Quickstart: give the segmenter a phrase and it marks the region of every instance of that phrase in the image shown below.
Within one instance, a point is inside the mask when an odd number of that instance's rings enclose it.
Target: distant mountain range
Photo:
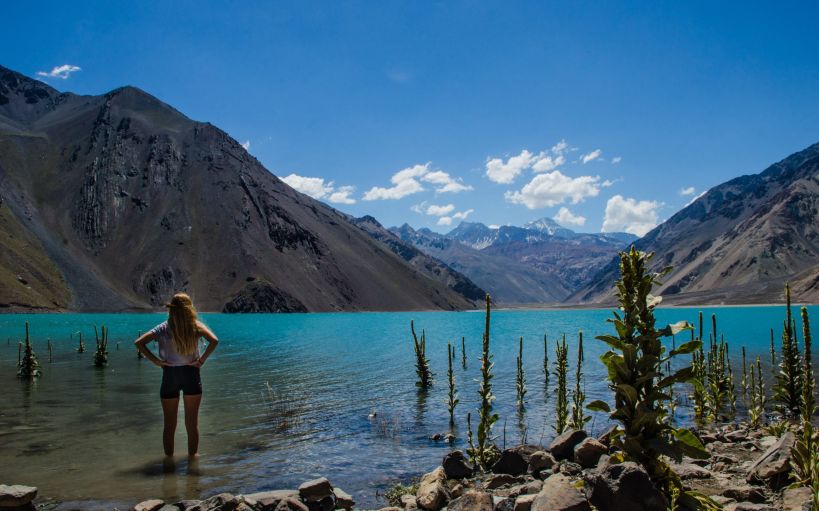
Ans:
[[[663,279],[664,284],[657,291],[666,301],[683,304],[720,303],[765,303],[782,301],[784,282],[791,282],[794,300],[815,303],[819,300],[819,144],[815,144],[769,167],[759,174],[741,176],[713,188],[636,242],[637,249],[655,252],[654,269],[672,265],[673,272]],[[617,263],[613,261],[568,300],[591,303],[610,302],[613,298],[611,283],[617,278]]]
[[[369,227],[352,221],[347,215],[295,191],[269,172],[236,141],[211,124],[194,121],[140,89],[125,86],[100,96],[81,96],[61,91],[0,66],[0,310],[64,310],[97,311],[142,310],[160,308],[174,291],[188,291],[203,310],[236,312],[267,311],[470,309],[484,292],[463,276],[421,254],[408,258],[402,252],[419,252],[397,239],[375,240]]]
[[[558,224],[549,217],[527,223],[524,227],[511,226],[489,227],[481,223],[463,222],[447,234],[438,234],[426,229],[415,230],[407,224],[390,229],[398,236],[426,253],[439,259],[465,275],[502,303],[561,303],[575,291],[583,286],[619,252],[638,237],[625,233],[607,233],[597,234],[577,233]]]

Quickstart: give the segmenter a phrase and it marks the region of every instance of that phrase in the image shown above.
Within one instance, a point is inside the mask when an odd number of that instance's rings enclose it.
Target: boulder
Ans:
[[[280,501],[289,498],[294,499],[298,499],[299,494],[298,490],[273,490],[271,491],[267,491],[244,495],[243,498],[248,504],[260,511],[275,511]]]
[[[460,479],[472,477],[474,470],[474,465],[466,460],[464,453],[460,450],[456,450],[445,455],[442,462],[442,466],[447,479]]]
[[[681,463],[670,463],[669,466],[682,480],[693,479],[703,479],[712,477],[713,474],[708,470],[693,463],[688,463],[685,462]]]
[[[499,501],[497,496],[492,499],[495,500],[494,511],[514,511],[515,503],[515,498],[511,497],[503,498]]]
[[[786,484],[790,467],[791,450],[795,442],[795,437],[793,433],[789,431],[784,434],[780,439],[766,450],[753,464],[749,470],[746,479],[749,483],[754,482],[764,482],[775,488],[780,488]]]
[[[309,504],[315,502],[321,502],[329,497],[334,498],[333,488],[329,481],[326,478],[322,477],[320,478],[304,482],[298,488],[299,497],[305,502]]]
[[[590,468],[596,466],[600,457],[608,451],[607,446],[594,438],[586,438],[574,447],[574,461],[584,468]]]
[[[737,430],[725,434],[725,439],[730,442],[734,443],[747,441],[748,437],[747,431],[743,430]]]
[[[493,511],[494,505],[492,497],[489,493],[483,492],[476,492],[472,491],[464,494],[460,497],[450,502],[447,507],[448,511]]]
[[[655,487],[648,474],[641,466],[633,462],[607,464],[598,471],[588,476],[589,498],[591,504],[601,511],[666,511],[668,503],[664,495]]]
[[[567,461],[563,461],[559,463],[557,468],[559,473],[574,476],[578,475],[582,473],[582,468],[579,464]]]
[[[157,511],[179,511],[179,509],[177,506],[169,504],[165,504]],[[246,507],[244,508],[249,511],[252,511],[252,508],[244,504],[241,505]]]
[[[527,494],[518,496],[515,500],[514,511],[530,511],[531,508],[534,501],[537,497],[537,494]]]
[[[516,484],[520,482],[520,480],[518,477],[507,474],[497,474],[487,477],[483,482],[483,488],[490,490],[495,489],[505,485]]]
[[[183,500],[175,503],[174,506],[178,508],[179,510],[186,511],[198,505],[202,502],[199,500],[186,499],[188,500]]]
[[[306,505],[296,498],[287,497],[279,501],[277,506],[273,511],[310,511],[311,508]],[[314,505],[322,505],[319,503],[314,503]]]
[[[541,491],[543,486],[543,482],[538,480],[534,480],[524,484],[518,487],[515,493],[516,497],[518,495],[537,494]]]
[[[355,503],[351,495],[350,495],[343,490],[339,488],[335,487],[333,490],[335,498],[336,507],[341,509],[350,510],[354,507]]]
[[[556,464],[556,461],[550,453],[543,451],[536,451],[529,456],[529,470],[534,473],[540,470],[550,468]]]
[[[560,435],[552,441],[549,447],[550,452],[556,460],[570,459],[572,458],[575,446],[585,439],[587,436],[586,432],[582,430],[569,430]]]
[[[519,450],[520,449],[505,449],[501,454],[500,458],[492,467],[492,472],[499,474],[520,475],[526,473],[528,466],[528,461]]]
[[[400,501],[402,506],[405,510],[418,510],[417,500],[414,495],[405,494],[400,497]]]
[[[434,471],[424,475],[421,480],[416,495],[417,504],[419,508],[436,511],[445,505],[449,497],[447,489],[445,485],[446,477],[443,467],[437,467]]]
[[[530,509],[533,511],[590,511],[591,507],[585,497],[572,483],[569,478],[561,474],[554,474],[544,481],[543,487],[532,502]]]
[[[19,507],[24,506],[32,502],[37,495],[38,489],[35,487],[20,485],[10,485],[0,484],[0,507]]]
[[[211,497],[188,509],[188,511],[235,511],[241,501],[239,498],[229,493],[222,493]]]
[[[782,511],[811,511],[812,490],[808,487],[799,487],[797,488],[789,488],[783,491],[782,498]]]
[[[728,488],[722,492],[722,496],[732,499],[738,502],[744,502],[761,503],[765,502],[765,495],[761,488],[752,486],[746,486],[740,486]]]
[[[165,505],[164,501],[157,499],[151,499],[140,502],[133,507],[131,511],[157,511]],[[10,507],[8,506],[2,506],[5,507]]]

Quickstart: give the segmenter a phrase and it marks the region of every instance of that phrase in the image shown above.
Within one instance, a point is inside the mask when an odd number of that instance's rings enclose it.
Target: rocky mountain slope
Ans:
[[[673,272],[663,279],[664,284],[658,291],[666,300],[676,303],[760,303],[781,301],[785,281],[793,282],[793,294],[796,301],[816,302],[819,298],[819,144],[815,144],[771,166],[759,174],[742,176],[717,186],[650,232],[636,243],[638,249],[655,252],[654,268],[673,266]],[[571,299],[578,302],[604,302],[612,300],[611,285],[617,277],[616,261],[612,262],[593,279],[593,283],[576,293]]]
[[[447,279],[417,270],[335,210],[292,189],[265,169],[232,138],[211,124],[192,121],[170,106],[134,87],[124,87],[100,96],[80,96],[59,91],[0,66],[0,225],[0,301],[5,307],[111,311],[159,308],[173,291],[187,290],[203,310],[255,311],[260,310],[381,310],[460,309],[472,307],[472,300],[447,285]]]

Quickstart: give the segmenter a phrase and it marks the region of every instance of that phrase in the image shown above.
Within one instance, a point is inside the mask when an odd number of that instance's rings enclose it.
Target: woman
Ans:
[[[198,412],[202,395],[200,369],[217,346],[219,340],[204,324],[197,320],[197,313],[189,296],[184,293],[177,293],[166,306],[169,312],[168,319],[140,337],[135,342],[137,349],[149,360],[163,369],[163,373],[160,394],[164,416],[163,445],[166,456],[173,456],[176,425],[180,390],[184,396],[185,425],[188,437],[188,454],[192,457],[198,456],[199,435],[198,430]],[[154,339],[158,342],[159,356],[154,355],[146,345]],[[208,346],[203,354],[199,354],[199,340],[201,336],[208,340]]]

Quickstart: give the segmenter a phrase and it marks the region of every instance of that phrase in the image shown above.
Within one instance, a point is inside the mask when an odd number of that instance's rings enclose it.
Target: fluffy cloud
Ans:
[[[601,232],[627,232],[639,236],[643,236],[658,224],[658,210],[662,204],[656,201],[643,200],[639,201],[632,198],[625,198],[620,195],[615,195],[608,200],[606,207],[604,221]]]
[[[549,173],[537,175],[519,191],[506,191],[505,196],[506,200],[512,203],[525,205],[529,209],[535,209],[554,206],[569,201],[573,204],[578,203],[589,197],[594,197],[599,194],[601,185],[599,176],[582,176],[575,178],[569,177],[556,170]]]
[[[509,157],[505,162],[500,158],[488,158],[486,164],[486,175],[491,181],[502,184],[511,184],[525,169],[531,169],[535,172],[549,172],[566,163],[565,155],[569,150],[568,145],[565,140],[561,140],[548,151],[542,151],[536,155],[525,149],[518,155]]]
[[[584,164],[588,163],[597,159],[601,156],[601,149],[597,149],[593,151],[582,156],[581,159],[582,163]]]
[[[586,218],[582,216],[573,214],[569,209],[565,207],[561,207],[556,215],[553,217],[556,222],[564,226],[582,226],[586,223]]]
[[[433,185],[436,193],[457,193],[464,191],[472,190],[471,186],[463,184],[461,180],[453,178],[446,172],[440,170],[430,171],[430,162],[422,165],[416,165],[400,170],[391,177],[392,187],[374,187],[365,193],[363,199],[368,201],[373,200],[399,199],[424,190],[422,182]]]
[[[621,162],[622,161],[622,157],[620,156],[616,156],[612,158],[611,163],[613,164],[617,164]]]
[[[681,189],[679,193],[682,196],[686,196],[693,195],[696,191],[694,187],[686,187],[682,189]]]
[[[342,204],[354,204],[356,201],[349,196],[354,192],[354,187],[350,186],[343,186],[336,188],[332,181],[326,183],[323,178],[315,177],[308,177],[291,174],[280,179],[296,190],[318,200],[326,199],[330,202]]]
[[[245,142],[241,143],[241,146],[247,151],[249,151],[251,144],[250,140],[246,140]]]
[[[412,206],[411,210],[421,214],[439,217],[437,221],[437,225],[451,225],[454,220],[462,220],[467,218],[470,214],[474,212],[474,209],[470,209],[463,211],[459,211],[455,212],[455,207],[453,204],[441,205],[428,204],[424,201],[423,203]]]
[[[468,209],[468,210],[457,212],[450,216],[443,216],[438,219],[437,224],[440,225],[451,225],[454,220],[465,220],[470,214],[474,212],[474,209]]]
[[[82,69],[78,66],[67,64],[59,66],[55,66],[51,71],[47,72],[41,71],[37,72],[37,75],[41,77],[50,78],[68,79],[72,73],[76,72]]]

